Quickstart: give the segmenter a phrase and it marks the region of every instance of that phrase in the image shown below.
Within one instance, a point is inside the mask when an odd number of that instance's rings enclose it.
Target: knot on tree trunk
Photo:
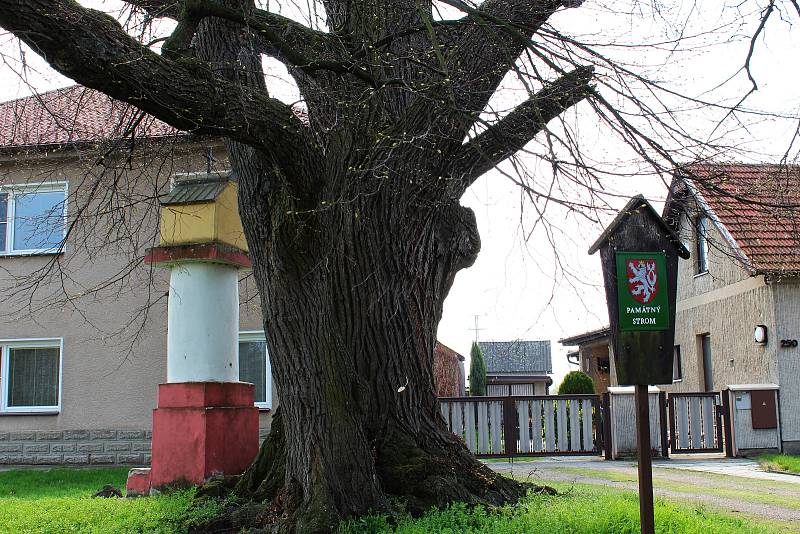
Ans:
[[[474,263],[481,248],[481,243],[474,212],[469,208],[462,206],[455,200],[441,208],[437,216],[436,230],[438,241],[437,255],[447,263],[453,276],[460,270],[469,267]]]

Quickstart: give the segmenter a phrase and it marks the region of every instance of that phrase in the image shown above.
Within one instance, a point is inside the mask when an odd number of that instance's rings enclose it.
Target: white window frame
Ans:
[[[682,356],[681,345],[674,345],[673,352],[673,383],[677,383],[682,382],[683,378]],[[677,371],[678,376],[676,379],[676,372]]]
[[[68,181],[55,181],[32,184],[12,184],[0,186],[0,193],[7,193],[7,206],[5,236],[5,249],[0,251],[0,256],[38,255],[47,254],[57,254],[64,251],[65,247],[63,241],[66,233],[67,225]],[[39,192],[43,193],[58,192],[64,192],[63,211],[62,237],[60,245],[51,248],[37,249],[13,250],[14,230],[14,222],[16,207],[15,196]]]
[[[0,339],[0,413],[5,414],[56,414],[61,413],[63,384],[63,361],[64,357],[63,338],[32,338],[28,339]],[[58,389],[58,403],[54,406],[36,406],[24,407],[20,406],[8,407],[8,388],[10,361],[10,350],[15,348],[59,348]]]
[[[709,254],[710,250],[708,238],[709,223],[710,219],[704,215],[700,215],[695,220],[694,226],[695,240],[695,252],[696,256],[695,265],[695,276],[700,276],[708,273],[709,263]]]
[[[266,368],[265,379],[265,396],[267,400],[264,402],[255,402],[254,405],[262,410],[271,410],[273,405],[272,390],[272,381],[271,366],[268,349],[267,347],[265,354],[265,364]],[[239,358],[238,348],[240,342],[255,341],[262,342],[266,342],[265,332],[262,330],[260,331],[240,331],[237,346],[237,363]]]

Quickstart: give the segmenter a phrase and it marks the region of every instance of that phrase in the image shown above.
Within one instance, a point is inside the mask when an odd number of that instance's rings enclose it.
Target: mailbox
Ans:
[[[778,407],[779,395],[779,387],[775,384],[741,384],[727,386],[723,392],[726,408],[729,412],[728,419],[730,427],[729,455],[738,456],[746,456],[781,450],[780,421],[780,415]]]
[[[776,395],[774,391],[766,390],[755,390],[750,392],[751,406],[751,420],[753,429],[777,429],[777,416]]]

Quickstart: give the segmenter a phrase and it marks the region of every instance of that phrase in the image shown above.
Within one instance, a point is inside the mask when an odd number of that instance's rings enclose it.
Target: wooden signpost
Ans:
[[[652,457],[650,437],[648,385],[672,384],[677,270],[678,257],[689,259],[689,252],[674,232],[640,194],[631,199],[589,250],[590,255],[600,249],[617,379],[620,385],[634,385],[635,391],[641,532],[645,534],[654,534],[652,474]]]

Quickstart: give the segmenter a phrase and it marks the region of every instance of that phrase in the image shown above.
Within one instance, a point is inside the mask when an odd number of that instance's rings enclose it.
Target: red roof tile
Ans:
[[[96,142],[123,137],[160,137],[175,134],[175,129],[130,105],[113,99],[101,93],[81,86],[76,85],[28,97],[0,103],[0,148],[11,148]]]
[[[689,182],[693,185],[745,255],[748,265],[757,272],[767,274],[800,274],[800,166],[787,166],[763,164],[694,164],[686,168]]]
[[[75,85],[40,94],[0,103],[0,149],[7,149],[61,145],[73,143],[93,143],[126,137],[155,138],[187,133],[182,132],[126,103],[114,99],[100,92],[79,85]],[[308,124],[308,113],[300,106],[296,105],[291,109],[304,124]]]

